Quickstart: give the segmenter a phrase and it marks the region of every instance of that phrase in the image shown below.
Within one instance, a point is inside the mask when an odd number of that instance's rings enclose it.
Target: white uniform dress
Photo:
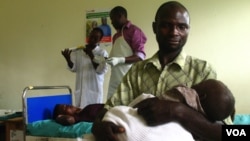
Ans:
[[[71,71],[76,73],[76,77],[75,92],[74,91],[75,97],[75,106],[82,108],[83,108],[87,105],[95,103],[103,103],[103,86],[105,73],[106,73],[108,69],[108,65],[104,62],[100,63],[96,70],[94,67],[89,56],[82,50],[84,49],[77,49],[71,52],[71,59],[74,65],[73,66],[71,70],[70,68]],[[108,57],[108,55],[107,51],[98,46],[92,51],[94,55],[95,56],[99,56]]]
[[[132,65],[133,64],[129,64],[123,63],[125,64],[119,64],[115,66],[113,66],[111,70],[111,74],[109,84],[108,93],[108,97],[106,98],[110,98],[113,95],[121,81],[123,77],[131,67]],[[123,36],[123,30],[121,31],[122,35],[115,40],[114,44],[110,53],[110,57],[125,57],[132,56],[133,54],[133,52],[130,46],[126,41]]]

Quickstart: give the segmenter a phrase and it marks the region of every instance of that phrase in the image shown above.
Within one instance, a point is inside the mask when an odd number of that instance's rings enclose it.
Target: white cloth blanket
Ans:
[[[163,125],[157,126],[147,126],[143,118],[137,114],[137,110],[136,108],[132,108],[133,106],[134,105],[142,100],[150,97],[154,97],[153,95],[149,94],[142,94],[142,95],[138,97],[128,106],[116,106],[110,109],[105,115],[103,119],[103,121],[109,121],[121,126],[125,127],[125,133],[118,134],[118,137],[120,141],[178,141],[182,140],[189,141],[194,141],[194,140],[191,134],[178,123],[174,122],[171,122]]]

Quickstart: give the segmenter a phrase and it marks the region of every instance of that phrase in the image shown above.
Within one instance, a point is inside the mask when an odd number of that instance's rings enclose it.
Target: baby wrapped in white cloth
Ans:
[[[138,115],[137,110],[137,108],[133,108],[134,105],[147,98],[154,97],[153,95],[149,94],[142,94],[129,104],[129,106],[116,106],[110,109],[109,110],[105,115],[103,119],[103,121],[108,121],[112,122],[117,125],[119,125],[125,128],[125,133],[118,134],[118,137],[120,141],[168,141],[166,140],[173,141],[178,141],[182,140],[189,141],[194,141],[194,140],[191,134],[178,123],[174,122],[169,122],[169,123],[157,126],[148,126],[142,117]]]
[[[212,79],[209,79],[197,84],[192,86],[191,88],[184,86],[178,86],[157,97],[164,100],[171,100],[187,104],[187,106],[191,107],[202,114],[208,119],[212,122],[220,122],[230,116],[234,115],[235,100],[233,95],[226,85],[220,81]],[[183,128],[180,124],[175,122],[171,122],[164,124],[156,126],[148,126],[143,118],[137,114],[137,108],[133,108],[135,105],[145,99],[155,97],[154,95],[150,94],[142,94],[135,99],[127,106],[116,106],[108,110],[104,116],[103,121],[108,121],[112,122],[117,125],[121,126],[125,128],[125,132],[117,135],[120,141],[178,141],[182,140],[189,141],[194,141],[193,135]]]

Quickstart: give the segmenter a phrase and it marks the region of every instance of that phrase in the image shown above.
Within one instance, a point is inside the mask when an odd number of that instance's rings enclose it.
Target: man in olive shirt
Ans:
[[[190,28],[190,19],[188,10],[180,3],[175,1],[170,1],[162,4],[157,11],[155,16],[155,20],[152,24],[153,30],[155,34],[159,49],[157,53],[148,59],[134,64],[124,77],[116,92],[114,94],[106,103],[106,108],[118,105],[127,105],[140,94],[145,93],[149,93],[158,96],[177,85],[184,85],[190,87],[203,81],[209,79],[216,79],[216,72],[207,61],[196,58],[185,54],[183,48],[187,40]],[[173,121],[177,122],[190,132],[195,136],[202,140],[210,140],[217,141],[221,140],[222,123],[214,122],[209,121],[205,116],[182,103],[157,99],[146,99],[139,103],[138,109],[138,113],[146,122],[150,126],[155,126],[164,124]],[[124,128],[111,122],[102,121],[103,115],[108,111],[103,111],[95,121],[93,125],[92,131],[97,141],[107,140],[118,141],[117,134],[125,132]]]

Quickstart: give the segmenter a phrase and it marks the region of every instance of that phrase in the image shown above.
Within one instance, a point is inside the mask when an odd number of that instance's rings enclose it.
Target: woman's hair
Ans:
[[[102,39],[102,38],[104,34],[102,29],[98,27],[94,27],[96,28],[93,28],[91,32],[96,31],[100,33],[101,35],[100,39]]]

